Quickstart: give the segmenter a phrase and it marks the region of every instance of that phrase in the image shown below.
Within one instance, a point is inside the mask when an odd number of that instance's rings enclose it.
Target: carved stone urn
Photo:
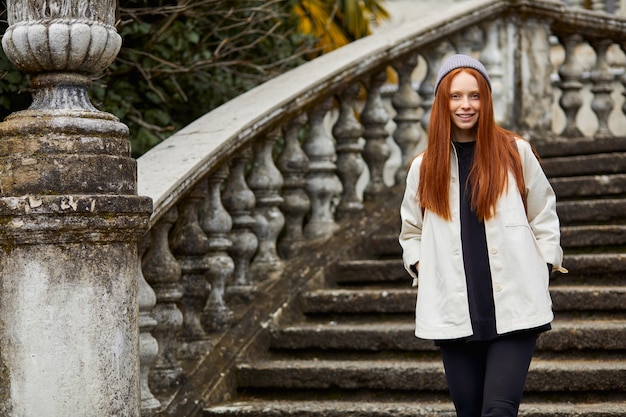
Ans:
[[[119,52],[121,45],[121,38],[113,25],[114,21],[115,2],[110,0],[99,1],[41,0],[36,1],[19,0],[7,2],[8,19],[10,25],[2,39],[2,45],[9,60],[19,69],[30,74],[34,91],[32,104],[28,110],[36,110],[40,116],[42,111],[71,110],[79,111],[98,112],[90,103],[87,93],[92,77],[100,73],[111,64]],[[100,114],[99,117],[110,118]],[[28,114],[21,114],[22,118]]]

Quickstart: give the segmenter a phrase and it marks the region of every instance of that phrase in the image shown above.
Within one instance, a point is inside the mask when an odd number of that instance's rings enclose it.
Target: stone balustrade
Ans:
[[[567,7],[551,1],[517,2],[479,0],[460,3],[441,16],[432,16],[356,42],[275,79],[209,113],[139,159],[139,190],[155,200],[151,238],[153,250],[144,255],[144,276],[156,293],[154,335],[160,346],[158,358],[141,366],[153,369],[150,387],[162,403],[146,402],[145,414],[177,402],[177,391],[186,372],[195,372],[192,365],[213,354],[212,347],[274,280],[280,279],[285,264],[306,254],[311,243],[331,238],[345,216],[367,216],[363,202],[374,201],[385,188],[403,181],[408,163],[425,144],[434,78],[442,59],[455,52],[469,53],[482,60],[490,73],[499,123],[535,141],[551,141],[557,137],[581,140],[619,136],[626,132],[625,96],[625,43],[617,44],[613,39],[626,39],[626,20],[600,12]],[[190,343],[204,341],[200,348],[189,349]],[[153,398],[152,392],[144,392],[145,398]]]

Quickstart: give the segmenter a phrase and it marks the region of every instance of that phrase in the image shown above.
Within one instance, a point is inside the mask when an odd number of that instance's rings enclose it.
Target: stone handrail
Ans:
[[[322,96],[333,96],[348,84],[359,80],[420,48],[463,28],[474,25],[485,20],[485,16],[497,16],[504,12],[509,6],[507,1],[484,0],[460,3],[443,17],[440,12],[434,12],[415,23],[373,35],[350,44],[340,50],[332,52],[287,73],[279,76],[223,105],[194,122],[151,150],[138,160],[138,194],[151,197],[154,202],[153,223],[186,191],[188,187],[210,172],[213,167],[257,136],[307,110]],[[450,16],[456,16],[453,22]]]
[[[580,9],[567,8],[557,1],[475,1],[458,3],[443,15],[439,10],[423,16],[418,21],[362,39],[275,78],[219,107],[181,130],[164,142],[158,145],[138,160],[138,194],[151,197],[154,202],[153,223],[193,184],[208,173],[220,161],[232,154],[252,138],[308,109],[325,92],[327,96],[338,91],[347,84],[366,77],[373,71],[416,52],[432,43],[445,39],[462,29],[489,22],[490,18],[502,16],[506,13],[512,13],[520,18],[526,17],[548,22],[557,36],[574,36],[582,44],[583,37],[600,41],[622,39],[625,19]],[[582,73],[583,67],[577,69]]]
[[[626,105],[617,108],[619,95],[626,95],[623,52],[626,43],[614,44],[616,39],[626,39],[626,19],[599,12],[572,8],[555,1],[472,0],[458,3],[444,12],[439,9],[401,26],[364,38],[275,78],[208,113],[138,159],[138,194],[151,197],[154,205],[150,230],[140,248],[140,319],[142,347],[142,410],[146,415],[169,407],[174,412],[180,378],[195,368],[180,363],[196,363],[211,354],[211,345],[239,319],[235,305],[249,304],[268,282],[280,277],[286,263],[313,242],[331,238],[341,219],[363,213],[364,201],[372,201],[391,184],[402,182],[408,162],[424,145],[435,75],[442,58],[454,52],[473,54],[484,62],[492,79],[498,122],[533,140],[590,140],[621,135],[626,129]],[[398,79],[386,100],[388,67],[393,67]],[[399,160],[392,162],[389,156],[395,152]]]

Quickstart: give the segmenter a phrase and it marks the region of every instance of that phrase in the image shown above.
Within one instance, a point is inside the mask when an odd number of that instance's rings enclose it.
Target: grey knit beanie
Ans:
[[[476,70],[482,74],[491,90],[491,86],[490,79],[483,64],[477,60],[467,55],[456,54],[446,60],[439,70],[436,82],[434,88],[434,94],[436,94],[439,84],[446,75],[457,68],[471,68]]]

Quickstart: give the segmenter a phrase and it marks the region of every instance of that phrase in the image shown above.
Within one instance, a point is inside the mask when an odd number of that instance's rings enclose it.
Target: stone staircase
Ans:
[[[439,352],[431,342],[413,337],[413,316],[415,292],[402,266],[400,248],[397,242],[399,204],[402,193],[401,185],[389,190],[387,214],[372,237],[362,243],[356,257],[338,262],[324,272],[324,279],[300,295],[269,328],[264,350],[239,360],[235,374],[237,393],[231,402],[205,407],[204,417],[259,416],[374,416],[385,417],[456,416],[448,395]],[[551,331],[541,336],[530,370],[520,417],[563,417],[567,416],[608,417],[626,416],[626,139],[620,139],[550,143],[536,146],[559,198],[558,209],[562,224],[562,243],[566,254],[564,263],[570,274],[553,274],[551,289],[556,317]]]

